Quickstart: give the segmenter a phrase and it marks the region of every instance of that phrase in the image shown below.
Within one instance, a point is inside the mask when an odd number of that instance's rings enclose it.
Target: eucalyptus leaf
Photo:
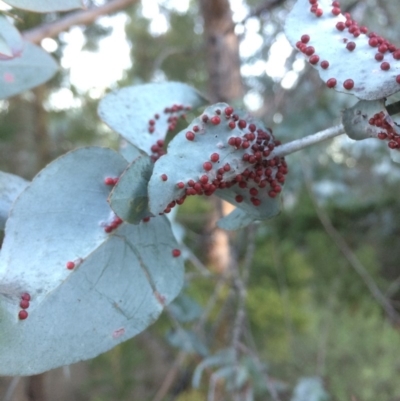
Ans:
[[[197,334],[189,330],[178,329],[174,331],[170,331],[167,335],[167,339],[169,344],[187,353],[193,354],[197,354],[204,357],[208,355],[209,352],[207,348],[199,338]]]
[[[117,215],[125,221],[133,224],[137,224],[144,218],[153,216],[149,211],[148,204],[149,200],[147,187],[153,170],[154,164],[146,154],[138,157],[133,161],[119,178],[117,185],[113,189],[109,198],[109,202],[111,207]]]
[[[110,149],[98,148],[85,148],[68,153],[52,163],[39,173],[15,202],[6,225],[6,234],[0,256],[0,375],[32,375],[60,366],[91,358],[136,335],[157,319],[163,308],[177,296],[183,284],[183,258],[173,256],[173,251],[177,246],[167,219],[161,216],[139,225],[120,224],[111,231],[107,229],[116,217],[107,203],[110,188],[103,181],[108,177],[118,177],[128,165],[123,157]],[[27,293],[31,298],[29,306],[20,307],[20,302]],[[29,314],[23,321],[20,317],[21,307]]]
[[[291,401],[328,401],[330,398],[323,386],[322,381],[320,377],[302,377],[298,382],[295,388]]]
[[[400,151],[396,149],[390,149],[390,156],[393,162],[398,163],[400,163]]]
[[[332,5],[332,0],[319,0],[316,7],[321,10],[322,15],[312,12],[309,0],[297,0],[287,18],[285,28],[286,35],[291,44],[302,50],[312,66],[317,70],[322,80],[333,87],[336,91],[354,95],[361,99],[368,100],[381,99],[400,91],[400,81],[397,77],[400,73],[400,53],[394,45],[391,52],[388,48],[384,53],[384,59],[379,61],[374,58],[377,52],[377,44],[371,45],[367,30],[357,28],[357,36],[349,32],[349,28],[345,26],[346,18],[338,9]],[[335,85],[327,83],[332,79],[337,80]],[[343,30],[337,28],[337,23],[342,24]],[[324,66],[323,62],[328,62],[329,66]],[[383,67],[382,63],[389,63]]]
[[[202,312],[201,306],[192,298],[185,294],[181,293],[171,304],[169,307],[169,310],[179,322],[183,323],[187,323],[192,322],[199,318]]]
[[[381,100],[369,101],[361,100],[351,107],[343,111],[342,116],[342,122],[347,135],[354,140],[361,140],[373,137],[377,137],[378,133],[382,131],[382,129],[369,124],[369,120],[376,114],[382,111],[386,112],[384,100],[380,99]]]
[[[177,82],[167,82],[165,83],[153,83],[128,87],[115,91],[110,93],[101,100],[99,105],[98,112],[101,119],[114,130],[120,134],[133,145],[150,155],[152,152],[151,147],[156,144],[158,140],[164,140],[169,130],[171,123],[168,119],[174,117],[181,117],[187,109],[195,109],[207,103],[206,99],[198,92],[193,88],[185,84]],[[181,111],[174,112],[170,109],[178,105],[183,107]],[[150,122],[155,124],[151,126]]]
[[[129,162],[131,162],[140,156],[147,154],[128,142],[122,138],[119,149],[119,153]]]
[[[4,99],[20,93],[39,85],[49,80],[58,70],[58,66],[52,57],[41,48],[28,42],[24,42],[24,47],[23,51],[19,57],[4,61],[0,61],[0,99]]]
[[[20,8],[26,10],[43,13],[61,11],[65,11],[84,7],[84,4],[82,0],[5,0],[3,1],[13,7]]]
[[[195,370],[193,375],[192,382],[193,387],[198,388],[201,382],[201,377],[205,369],[212,367],[216,367],[230,365],[234,365],[235,361],[236,354],[234,348],[226,348],[228,349],[223,349],[210,356],[206,357],[202,362],[198,364]]]
[[[223,217],[217,221],[217,226],[222,229],[230,231],[238,230],[247,226],[257,220],[254,216],[239,208],[236,208],[230,213],[226,216]],[[271,213],[271,217],[279,213],[279,203],[274,202],[272,206]]]
[[[275,158],[272,151],[275,145],[275,139],[270,131],[260,122],[246,112],[236,110],[235,115],[238,121],[234,121],[233,114],[225,115],[225,110],[234,110],[224,103],[218,103],[209,107],[184,130],[177,134],[169,144],[166,155],[157,160],[149,184],[150,210],[155,216],[169,209],[174,202],[181,204],[188,195],[202,194],[209,195],[214,193],[243,210],[253,217],[246,220],[241,220],[240,227],[248,221],[267,219],[277,214],[280,208],[279,193],[284,182],[284,176],[287,172],[286,162],[280,158]],[[238,146],[231,144],[236,138],[243,144]]]
[[[18,176],[13,174],[2,172],[0,170],[0,230],[4,230],[6,220],[7,220],[9,212],[15,200],[26,187],[29,182]]]
[[[0,15],[0,60],[6,60],[11,59],[20,55],[23,49],[23,43],[22,38],[18,30],[9,21],[5,16]]]

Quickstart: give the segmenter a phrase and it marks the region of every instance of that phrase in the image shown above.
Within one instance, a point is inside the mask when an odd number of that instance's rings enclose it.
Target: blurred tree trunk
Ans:
[[[46,166],[52,159],[52,141],[48,131],[48,114],[43,106],[46,99],[48,89],[45,85],[41,85],[33,90],[35,97],[33,105],[35,123],[33,135],[35,140],[38,169],[39,170]]]
[[[239,40],[234,30],[235,27],[230,6],[229,0],[199,0],[204,26],[204,36],[206,47],[206,63],[209,80],[208,91],[209,97],[212,103],[223,101],[229,103],[237,101],[243,97],[243,85],[240,72]],[[226,231],[217,228],[212,231],[212,235],[210,240],[209,257],[211,266],[218,272],[224,272],[229,267],[232,254],[229,243],[229,237]],[[214,197],[214,211],[209,226],[211,230],[216,226],[216,222],[222,215],[226,215],[233,209],[231,205]]]
[[[239,40],[234,30],[235,27],[232,16],[229,0],[199,0],[204,24],[204,35],[206,47],[207,58],[206,62],[209,79],[209,94],[211,102],[231,102],[242,98],[243,94],[243,86],[240,71]]]
[[[27,381],[27,397],[29,401],[46,401],[47,399],[45,392],[45,384],[44,382],[45,374],[40,374],[38,375],[30,376]]]

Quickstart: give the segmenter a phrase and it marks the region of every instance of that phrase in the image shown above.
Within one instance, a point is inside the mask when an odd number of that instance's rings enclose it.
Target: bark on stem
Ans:
[[[113,0],[100,7],[94,7],[87,10],[79,11],[71,13],[62,18],[61,18],[54,22],[41,25],[32,29],[24,31],[23,34],[24,39],[33,43],[39,44],[41,40],[47,37],[55,37],[60,33],[68,30],[70,27],[78,25],[91,25],[99,17],[103,15],[107,15],[118,11],[124,9],[130,5],[139,1],[137,0]]]
[[[342,124],[335,126],[316,133],[288,143],[281,145],[273,150],[273,155],[275,156],[282,157],[303,149],[307,147],[343,134],[345,133],[344,127]]]

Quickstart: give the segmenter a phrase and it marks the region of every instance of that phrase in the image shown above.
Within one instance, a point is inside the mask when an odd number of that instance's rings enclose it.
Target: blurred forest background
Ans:
[[[211,400],[209,392],[215,390],[215,400],[260,400],[323,401],[400,401],[400,268],[400,248],[396,244],[400,239],[400,166],[391,162],[386,145],[374,140],[355,142],[341,136],[286,157],[290,171],[285,185],[282,212],[276,218],[234,233],[218,234],[211,223],[217,205],[214,201],[197,197],[188,201],[179,209],[176,220],[185,230],[184,241],[188,248],[187,283],[182,295],[157,322],[142,334],[91,361],[47,373],[36,378],[46,385],[43,401],[192,401]],[[211,28],[204,23],[204,0],[144,0],[115,15],[101,18],[88,27],[78,26],[42,44],[51,50],[62,66],[57,77],[48,83],[20,96],[0,102],[0,169],[30,179],[44,166],[59,155],[80,146],[97,145],[117,148],[119,138],[98,119],[96,109],[100,98],[109,90],[128,85],[167,80],[184,81],[215,99],[218,95],[210,85],[210,42],[206,36]],[[285,19],[293,3],[289,0],[231,0],[232,22],[226,32],[238,40],[243,97],[231,99],[234,104],[246,107],[265,122],[282,142],[288,142],[340,123],[341,110],[356,103],[356,98],[328,90],[318,76],[288,44],[283,33]],[[342,10],[351,12],[354,18],[396,43],[400,43],[399,4],[390,0],[341,0]],[[105,70],[104,86],[90,85],[90,75],[74,80],[71,57],[102,51],[102,45],[117,31],[124,33],[113,46],[125,52],[126,65],[121,67],[119,57],[109,57],[108,63],[122,75],[113,82]],[[198,364],[223,350],[234,350],[237,363],[243,373],[239,384],[229,389],[229,378],[218,380],[214,373],[221,365],[206,367],[198,387],[192,387],[193,374]],[[0,401],[38,400],[30,392],[29,379],[1,379]],[[60,17],[19,12],[21,31]],[[314,398],[301,398],[299,394],[307,385],[314,388]],[[214,248],[222,247],[229,260],[213,259]],[[181,341],[177,334],[182,333],[194,341]],[[229,366],[229,355],[219,362]]]

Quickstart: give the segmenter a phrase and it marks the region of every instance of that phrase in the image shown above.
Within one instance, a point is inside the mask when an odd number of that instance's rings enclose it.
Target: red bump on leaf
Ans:
[[[107,185],[112,186],[116,184],[117,179],[112,177],[107,177],[104,179],[104,183]]]
[[[185,134],[187,140],[192,141],[195,139],[195,134],[193,132],[189,131]]]
[[[71,261],[68,261],[66,264],[66,268],[69,270],[73,270],[75,267],[75,263]]]
[[[393,58],[397,60],[400,60],[400,50],[397,50],[393,52]]]
[[[257,189],[253,187],[254,188],[250,188],[249,192],[252,196],[256,196],[258,195],[258,191]]]
[[[308,56],[310,56],[314,54],[315,52],[315,48],[313,46],[309,46],[305,48],[304,53]]]
[[[29,301],[31,300],[31,297],[29,293],[24,293],[21,295],[21,299]]]
[[[375,37],[371,37],[368,42],[368,44],[372,47],[377,47],[379,43],[378,39]]]
[[[209,177],[206,175],[202,175],[199,180],[202,184],[207,184],[209,180]]]
[[[354,81],[352,79],[348,79],[344,81],[343,86],[345,89],[350,90],[354,87]]]
[[[341,21],[336,24],[336,29],[340,31],[344,31],[344,30],[346,27],[344,22]]]
[[[23,309],[28,309],[30,305],[30,302],[26,300],[21,300],[19,306]]]
[[[242,120],[239,120],[238,124],[239,128],[243,129],[246,128],[247,124],[247,122],[246,121],[241,119]]]
[[[27,310],[21,310],[20,312],[19,310],[18,317],[21,320],[25,320],[28,316],[28,312],[25,311]]]
[[[213,166],[212,167],[212,163],[210,162],[204,162],[203,165],[203,169],[206,171],[211,171]]]
[[[323,10],[319,8],[318,8],[315,13],[315,14],[317,17],[321,17],[323,14]]]
[[[322,60],[320,64],[321,68],[326,69],[329,67],[329,62],[326,60]]]
[[[181,251],[178,249],[173,249],[172,252],[172,256],[175,257],[179,257],[181,255]]]
[[[383,43],[384,44],[379,45],[378,50],[379,51],[377,52],[384,53],[388,51],[388,47],[387,45]]]
[[[210,160],[215,163],[218,162],[220,157],[218,153],[214,153],[210,156]]]
[[[220,124],[221,120],[219,116],[213,116],[210,120],[213,125],[216,125]]]
[[[334,78],[331,78],[326,81],[326,86],[329,88],[334,88],[336,86],[337,82],[338,81]]]
[[[305,34],[301,36],[301,42],[305,44],[309,42],[310,38],[310,36],[306,34]]]
[[[234,110],[232,107],[228,106],[229,107],[226,107],[224,111],[225,115],[229,117],[230,116],[233,114]]]
[[[166,174],[162,174],[161,177],[162,181],[167,181],[168,180],[168,176]]]

